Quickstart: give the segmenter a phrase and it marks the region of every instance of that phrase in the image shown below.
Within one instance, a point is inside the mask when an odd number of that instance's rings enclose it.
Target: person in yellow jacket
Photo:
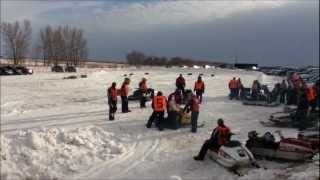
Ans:
[[[167,100],[166,96],[163,95],[161,91],[159,91],[156,96],[153,97],[152,105],[153,111],[153,112],[148,121],[146,125],[147,128],[151,128],[153,122],[155,121],[155,124],[157,128],[161,131],[163,130],[164,114],[167,110]]]
[[[201,76],[198,76],[198,79],[195,83],[194,90],[196,93],[197,98],[201,101],[199,102],[202,103],[202,96],[205,90],[205,85],[203,81],[202,80]]]

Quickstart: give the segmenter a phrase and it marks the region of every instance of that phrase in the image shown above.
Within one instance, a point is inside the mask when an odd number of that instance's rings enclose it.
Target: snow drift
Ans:
[[[117,143],[113,134],[101,129],[97,127],[88,127],[86,128],[79,128],[67,131],[59,128],[42,129],[21,131],[16,135],[10,137],[1,135],[1,179],[55,179],[59,179],[72,176],[86,171],[91,167],[114,158],[122,154],[125,150],[122,144]]]

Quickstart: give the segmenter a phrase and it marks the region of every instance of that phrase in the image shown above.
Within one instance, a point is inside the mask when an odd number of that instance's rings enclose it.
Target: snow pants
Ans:
[[[109,103],[109,120],[114,120],[115,116],[115,112],[117,111],[117,102],[116,101],[112,101],[110,102]]]
[[[128,103],[128,97],[126,96],[121,96],[122,106],[122,113],[124,113],[129,112]]]
[[[155,122],[156,127],[160,129],[158,130],[162,130],[163,129],[164,115],[164,111],[160,111],[160,112],[153,111],[153,112],[148,121],[146,125],[147,128],[150,128],[151,127],[153,122]]]
[[[200,103],[202,103],[202,99],[203,93],[202,91],[196,91],[196,95],[198,99],[199,97]]]
[[[208,139],[209,140],[206,140],[202,146],[198,155],[198,158],[202,160],[203,160],[208,150],[210,149],[214,150],[219,149],[220,146],[219,146],[217,141]]]
[[[146,94],[144,93],[142,93],[140,99],[140,108],[146,108]]]
[[[199,112],[196,112],[192,111],[191,114],[191,132],[196,133],[197,131],[197,122],[199,114]]]

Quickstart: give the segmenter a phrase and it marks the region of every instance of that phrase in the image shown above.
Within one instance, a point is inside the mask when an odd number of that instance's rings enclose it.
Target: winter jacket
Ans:
[[[115,88],[111,87],[109,88],[108,88],[107,92],[108,96],[108,100],[109,102],[113,101],[116,102],[117,100],[118,90]]]
[[[167,109],[167,100],[165,96],[154,96],[153,99],[152,106],[155,112],[165,112]]]
[[[146,93],[147,91],[147,86],[146,81],[141,81],[139,84],[139,88],[142,93]]]
[[[177,87],[182,86],[184,87],[185,85],[185,79],[182,77],[178,77],[176,80],[176,85]]]
[[[203,93],[205,89],[205,86],[203,81],[196,81],[195,83],[194,90],[200,92],[202,92]]]

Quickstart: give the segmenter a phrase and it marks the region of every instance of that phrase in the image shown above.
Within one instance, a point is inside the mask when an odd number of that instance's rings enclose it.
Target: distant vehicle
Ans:
[[[76,72],[76,68],[73,66],[66,66],[65,68],[65,72]]]
[[[22,73],[22,74],[29,75],[33,74],[33,70],[31,69],[29,69],[23,66],[17,66],[16,69],[18,71]]]
[[[10,71],[10,70],[14,73],[11,75],[23,75],[23,73],[19,70],[14,67],[10,66],[6,66],[5,68]]]
[[[55,65],[57,66],[53,66],[51,70],[53,71],[51,72],[64,72],[63,67],[59,65]]]

